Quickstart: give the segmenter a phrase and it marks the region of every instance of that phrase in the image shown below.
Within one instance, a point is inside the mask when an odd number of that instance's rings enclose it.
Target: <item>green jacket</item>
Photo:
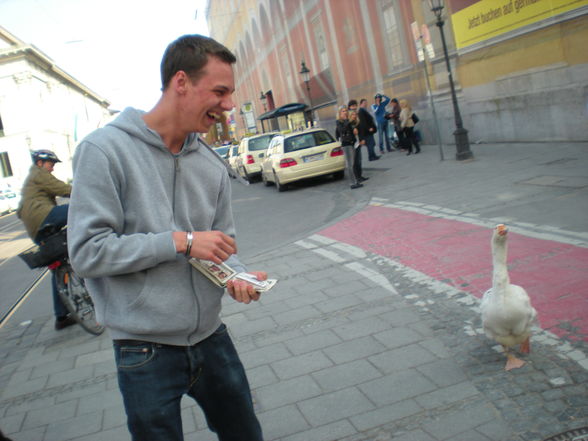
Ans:
[[[52,209],[57,205],[56,200],[56,196],[69,196],[71,192],[72,186],[61,181],[55,177],[48,171],[33,164],[31,168],[28,176],[21,191],[21,201],[17,210],[17,215],[23,222],[30,237],[34,240],[38,233],[39,228]]]

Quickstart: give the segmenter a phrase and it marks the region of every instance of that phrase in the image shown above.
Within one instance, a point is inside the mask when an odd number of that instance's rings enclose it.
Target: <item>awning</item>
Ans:
[[[303,111],[307,108],[307,105],[302,103],[290,103],[275,109],[273,109],[260,115],[257,120],[265,120],[278,117],[287,115],[293,113]]]

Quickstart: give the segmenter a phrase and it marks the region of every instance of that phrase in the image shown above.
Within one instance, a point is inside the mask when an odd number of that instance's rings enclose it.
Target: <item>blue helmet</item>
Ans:
[[[49,150],[37,150],[32,152],[32,159],[35,164],[40,160],[43,161],[50,161],[54,163],[56,163],[61,162],[54,152],[53,152]]]

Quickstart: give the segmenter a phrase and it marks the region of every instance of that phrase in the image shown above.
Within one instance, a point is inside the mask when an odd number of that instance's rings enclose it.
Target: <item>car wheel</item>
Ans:
[[[333,178],[336,180],[340,180],[344,178],[344,171],[342,170],[334,173],[333,174]]]
[[[285,185],[281,184],[275,172],[274,173],[274,181],[276,188],[279,191],[277,192],[282,192],[286,189]]]

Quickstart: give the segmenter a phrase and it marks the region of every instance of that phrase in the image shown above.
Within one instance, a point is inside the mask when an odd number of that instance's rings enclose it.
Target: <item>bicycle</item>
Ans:
[[[45,267],[55,272],[58,291],[58,295],[73,318],[84,330],[94,335],[101,335],[105,328],[96,322],[94,306],[83,279],[77,275],[70,264],[67,249],[67,241],[66,228],[56,231],[54,226],[46,226],[42,232],[46,238],[39,243],[19,254],[19,256],[31,269]]]

